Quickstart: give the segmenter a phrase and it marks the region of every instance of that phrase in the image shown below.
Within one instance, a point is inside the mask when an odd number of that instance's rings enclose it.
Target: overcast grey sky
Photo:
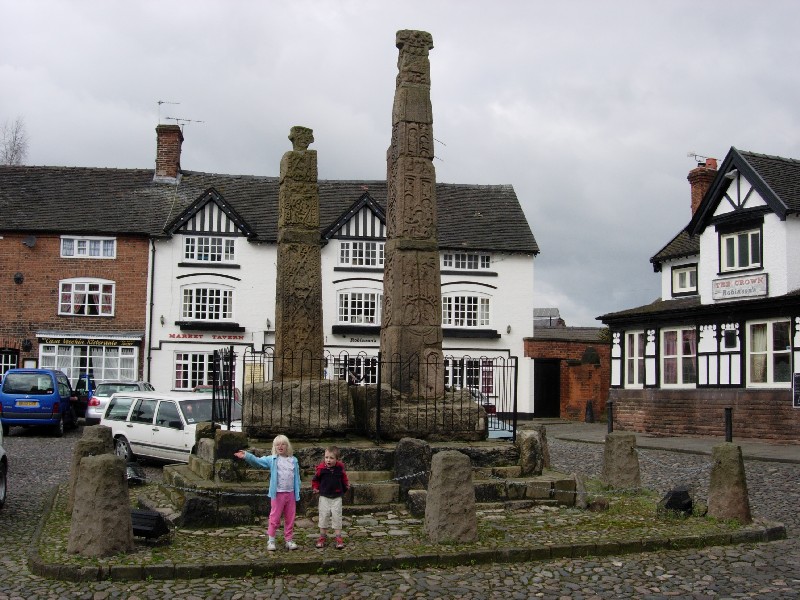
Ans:
[[[183,169],[232,174],[277,175],[281,155],[289,148],[288,129],[297,123],[314,129],[321,179],[385,179],[397,58],[395,31],[418,28],[432,33],[431,67],[438,182],[513,185],[542,252],[535,260],[535,307],[558,307],[569,325],[600,325],[597,315],[649,303],[660,295],[659,279],[649,261],[690,219],[689,170],[696,165],[687,152],[723,159],[730,147],[800,159],[800,3],[793,1],[502,1],[453,0],[131,1],[0,0],[0,122],[23,116],[30,140],[27,165],[151,168],[155,159],[155,126],[174,117],[196,121],[184,125]]]

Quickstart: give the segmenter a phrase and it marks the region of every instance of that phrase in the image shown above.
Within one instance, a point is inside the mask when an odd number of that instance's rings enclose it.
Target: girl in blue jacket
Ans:
[[[293,540],[293,528],[296,512],[296,503],[300,498],[300,482],[299,463],[293,455],[293,450],[291,444],[285,435],[277,435],[273,442],[271,456],[258,457],[242,449],[233,454],[236,458],[241,459],[251,466],[270,470],[270,483],[268,493],[271,503],[268,531],[268,541],[267,550],[276,551],[275,535],[280,523],[281,515],[284,520],[284,534],[285,546],[287,550],[295,550],[298,546]]]

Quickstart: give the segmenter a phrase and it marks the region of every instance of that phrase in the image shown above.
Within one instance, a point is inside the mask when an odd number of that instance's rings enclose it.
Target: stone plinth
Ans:
[[[442,451],[434,455],[432,460],[430,482],[426,497],[425,514],[425,529],[432,543],[463,543],[475,541],[477,535],[477,518],[475,510],[475,489],[472,476],[471,462],[468,456],[457,451]]]
[[[712,467],[710,479],[708,502],[708,515],[720,519],[736,519],[745,524],[752,520],[743,460],[740,446],[726,442],[713,447],[712,452]]]
[[[636,437],[634,433],[616,431],[607,435],[605,440],[603,469],[601,479],[607,485],[613,488],[623,490],[632,490],[640,488],[641,484],[638,456],[636,449]]]

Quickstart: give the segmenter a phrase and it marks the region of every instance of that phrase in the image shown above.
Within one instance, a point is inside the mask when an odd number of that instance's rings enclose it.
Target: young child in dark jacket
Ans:
[[[312,491],[319,494],[319,521],[320,535],[316,543],[316,548],[324,548],[328,529],[332,526],[334,530],[335,546],[338,550],[344,548],[341,532],[342,526],[342,498],[349,488],[349,483],[344,464],[339,460],[340,456],[339,449],[334,446],[326,448],[323,462],[318,465],[312,480]]]

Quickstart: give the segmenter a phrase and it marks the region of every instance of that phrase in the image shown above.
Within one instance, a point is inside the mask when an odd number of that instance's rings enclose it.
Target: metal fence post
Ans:
[[[613,433],[613,406],[614,402],[612,400],[608,400],[606,405],[607,409],[607,433]]]
[[[732,442],[732,407],[727,407],[724,409],[725,419],[725,442]]]
[[[377,378],[376,401],[376,441],[380,442],[381,438],[381,388],[383,364],[381,351],[378,352],[377,367]],[[369,411],[367,411],[366,417],[368,426]]]

